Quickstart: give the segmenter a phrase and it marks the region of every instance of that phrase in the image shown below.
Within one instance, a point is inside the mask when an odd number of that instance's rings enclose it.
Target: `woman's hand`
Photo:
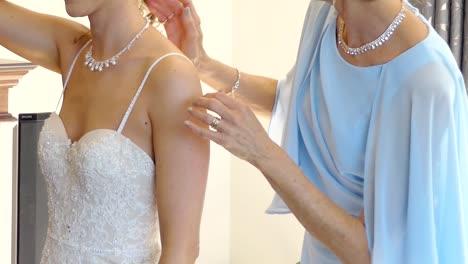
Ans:
[[[263,159],[268,159],[269,155],[274,148],[275,144],[268,136],[266,132],[253,112],[248,106],[235,100],[231,97],[223,93],[212,93],[201,97],[193,103],[194,108],[190,107],[189,110],[192,116],[211,126],[212,130],[208,128],[201,127],[190,121],[185,121],[185,125],[191,129],[196,134],[211,140],[220,145],[236,156],[253,164],[254,166]],[[220,119],[205,112],[204,109],[210,110],[220,116]],[[202,111],[196,109],[201,107]]]
[[[200,19],[191,0],[146,0],[147,5],[150,10],[158,19],[164,25],[168,39],[172,42],[199,68],[201,63],[207,56],[203,46],[203,36],[200,24]]]

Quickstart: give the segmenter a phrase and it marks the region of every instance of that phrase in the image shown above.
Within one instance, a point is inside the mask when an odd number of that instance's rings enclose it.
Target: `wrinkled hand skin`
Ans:
[[[267,158],[270,150],[274,144],[257,118],[252,110],[245,104],[234,99],[230,96],[223,93],[209,93],[193,102],[193,108],[189,108],[190,114],[199,121],[208,125],[212,122],[214,116],[205,112],[209,110],[220,116],[220,121],[215,130],[210,129],[207,127],[201,127],[193,122],[186,122],[186,125],[196,134],[206,138],[222,146],[234,155],[253,164],[257,163],[259,160]]]

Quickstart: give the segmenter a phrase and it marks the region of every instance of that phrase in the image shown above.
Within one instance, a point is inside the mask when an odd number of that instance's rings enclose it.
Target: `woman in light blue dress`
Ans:
[[[223,93],[209,94],[194,102],[195,106],[204,107],[219,114],[221,119],[189,108],[192,115],[212,126],[212,131],[189,122],[185,123],[194,133],[212,140],[236,155],[250,162],[260,170],[278,194],[269,209],[270,213],[293,213],[306,229],[301,263],[449,263],[468,263],[468,104],[463,78],[449,48],[424,18],[409,3],[396,0],[339,0],[335,3],[312,1],[308,9],[296,63],[286,79],[279,81],[242,73],[208,57],[203,49],[199,19],[190,0],[149,0],[154,13],[162,20],[176,13],[176,18],[165,26],[170,39],[174,40],[195,63],[203,80],[221,92],[234,92],[244,103]],[[281,148],[269,138],[249,108],[248,103],[272,114],[270,136]]]

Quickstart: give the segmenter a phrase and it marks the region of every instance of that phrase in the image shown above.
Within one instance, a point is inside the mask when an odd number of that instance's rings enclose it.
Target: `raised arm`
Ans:
[[[159,264],[193,264],[198,255],[199,239],[199,232],[207,175],[209,159],[209,142],[193,134],[183,125],[183,121],[188,118],[187,108],[193,100],[201,95],[200,83],[195,70],[191,63],[180,57],[170,57],[161,62],[154,70],[158,73],[152,75],[152,82],[156,88],[156,92],[150,113],[150,117],[153,125],[153,137],[156,165],[156,194],[161,231],[162,255]]]
[[[164,25],[169,39],[193,61],[199,73],[200,79],[218,91],[228,93],[237,80],[238,75],[236,69],[211,58],[205,51],[203,45],[203,34],[200,25],[200,19],[191,0],[147,0],[148,8],[157,16],[160,21],[164,21],[168,19]],[[242,72],[240,76],[240,85],[236,93],[257,111],[269,114],[272,110],[276,94],[277,80],[269,78],[249,74]]]
[[[66,19],[44,14],[34,12],[4,0],[0,0],[0,44],[6,48],[31,62],[54,71],[60,73],[63,66],[63,57],[76,52],[74,49],[83,43],[78,43],[80,37],[85,36],[88,31],[86,27]]]

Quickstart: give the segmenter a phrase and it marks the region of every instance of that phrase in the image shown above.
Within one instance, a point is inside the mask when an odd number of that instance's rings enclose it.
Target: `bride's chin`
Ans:
[[[83,17],[88,15],[88,13],[83,7],[83,5],[80,6],[80,2],[79,1],[69,0],[67,1],[65,1],[65,6],[67,14],[72,17]]]

